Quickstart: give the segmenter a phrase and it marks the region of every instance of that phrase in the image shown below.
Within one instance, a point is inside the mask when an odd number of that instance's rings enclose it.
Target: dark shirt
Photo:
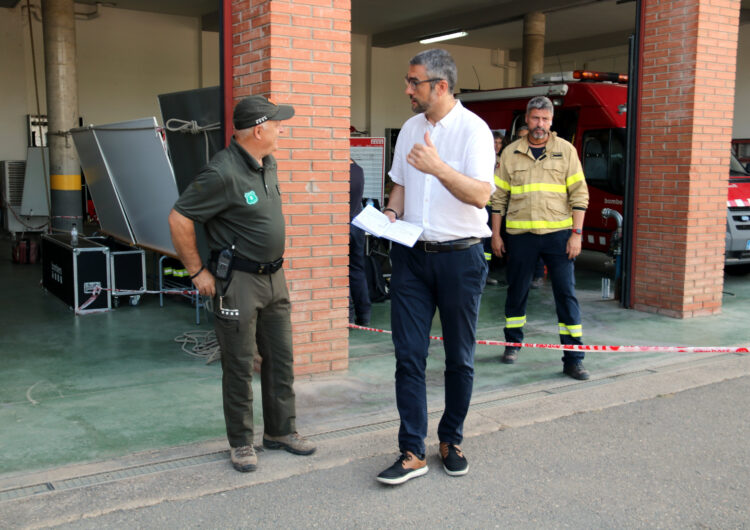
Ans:
[[[350,219],[352,219],[363,210],[362,203],[364,188],[364,172],[363,168],[353,161],[350,163]]]
[[[202,169],[173,206],[177,212],[194,221],[204,224],[209,248],[216,251],[236,245],[235,253],[240,257],[262,263],[272,262],[283,256],[285,245],[285,226],[276,171],[276,159],[271,155],[264,157],[262,166],[233,139],[229,146],[215,155],[206,167]]]
[[[530,149],[534,158],[538,160],[545,152],[547,146],[537,147],[530,146]]]

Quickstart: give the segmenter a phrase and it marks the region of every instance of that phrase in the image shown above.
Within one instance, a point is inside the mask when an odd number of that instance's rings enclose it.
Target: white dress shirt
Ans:
[[[431,141],[435,146],[441,159],[461,174],[491,184],[494,192],[494,175],[495,159],[494,140],[488,125],[475,114],[462,106],[458,99],[452,110],[433,126],[422,113],[414,116],[405,122],[398,136],[392,166],[388,174],[394,182],[404,187],[404,209],[403,220],[421,226],[424,231],[419,240],[443,242],[470,237],[486,238],[492,235],[487,223],[488,217],[485,207],[479,208],[461,201],[449,192],[435,176],[419,171],[406,161],[406,157],[416,143],[425,143],[424,132],[429,132]]]

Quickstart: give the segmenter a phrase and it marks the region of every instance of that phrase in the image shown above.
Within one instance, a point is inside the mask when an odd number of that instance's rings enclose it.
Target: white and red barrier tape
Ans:
[[[530,343],[521,343],[493,340],[476,340],[476,345],[488,345],[561,350],[584,351],[633,353],[634,352],[665,352],[688,353],[750,353],[750,346],[731,347],[715,346],[630,346],[604,345],[573,345]],[[110,290],[115,294],[118,290],[104,289],[95,286],[90,297],[77,309],[76,313],[85,309],[94,302],[102,291]],[[197,294],[198,290],[183,290],[145,291],[138,294],[177,294],[190,295]],[[358,325],[349,323],[348,328],[388,334],[392,334],[392,331]],[[428,336],[431,340],[444,341],[442,336]]]
[[[520,343],[492,340],[476,340],[477,345],[489,345],[532,348],[580,351],[619,352],[625,353],[640,352],[667,352],[690,353],[750,353],[750,346],[736,347],[706,347],[684,346],[626,346],[604,345],[572,345],[527,343]],[[392,331],[375,328],[349,324],[349,328],[388,334],[392,334]],[[438,336],[429,336],[431,340],[443,341],[443,337]]]

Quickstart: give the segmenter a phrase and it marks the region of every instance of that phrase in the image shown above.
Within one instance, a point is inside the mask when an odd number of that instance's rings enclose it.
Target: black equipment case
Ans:
[[[72,245],[70,234],[42,235],[41,243],[43,278],[42,282],[45,289],[61,299],[75,310],[76,314],[83,314],[111,310],[110,275],[109,270],[109,247],[79,236],[76,245]],[[98,288],[102,290],[87,307],[81,308],[93,295]]]

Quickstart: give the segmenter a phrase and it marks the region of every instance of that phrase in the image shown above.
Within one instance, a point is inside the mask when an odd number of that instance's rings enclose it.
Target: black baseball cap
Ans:
[[[281,121],[282,120],[287,120],[293,117],[295,112],[293,107],[288,105],[277,105],[270,101],[265,97],[256,95],[257,96],[249,96],[241,100],[235,107],[233,115],[233,121],[235,129],[245,129],[253,127],[269,120]]]

